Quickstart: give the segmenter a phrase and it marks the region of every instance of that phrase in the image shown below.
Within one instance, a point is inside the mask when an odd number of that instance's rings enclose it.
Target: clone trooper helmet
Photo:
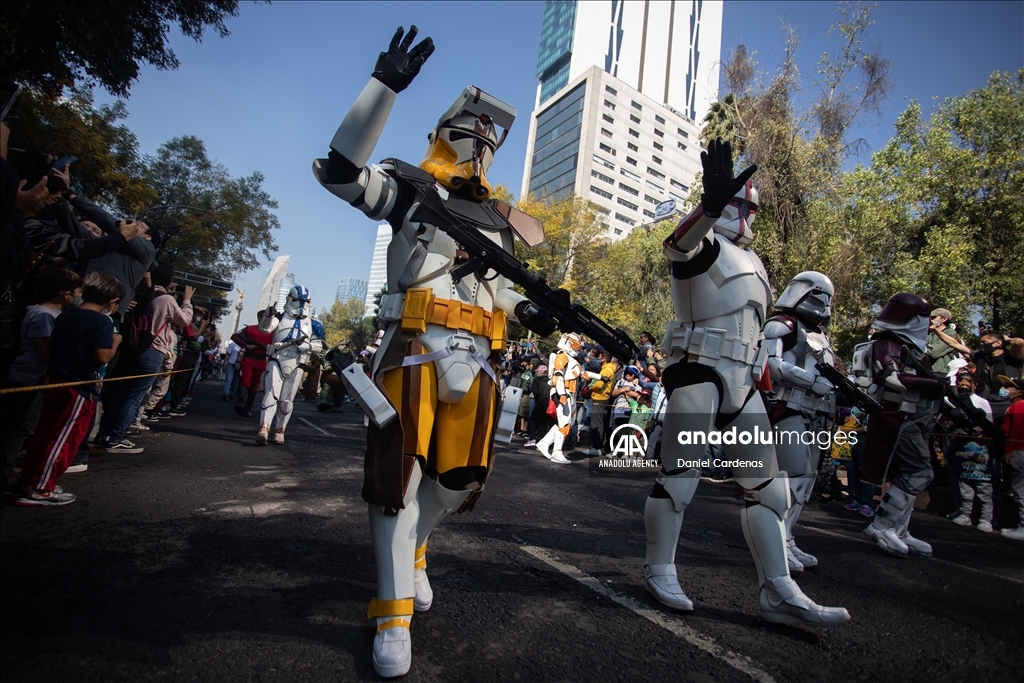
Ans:
[[[462,196],[481,202],[489,199],[492,188],[485,175],[498,148],[502,145],[517,113],[514,108],[473,86],[469,85],[439,120],[437,126],[428,136],[428,150],[419,167],[433,176],[438,183]],[[500,137],[495,126],[503,128]]]
[[[815,271],[806,271],[798,274],[790,281],[775,303],[775,308],[793,315],[806,323],[816,325],[826,325],[831,315],[830,303],[834,295],[834,285],[826,275]]]
[[[561,336],[557,344],[557,348],[566,352],[571,356],[575,357],[578,352],[583,349],[583,340],[577,333],[566,333]]]
[[[713,226],[713,231],[735,244],[740,246],[749,244],[753,240],[752,225],[755,219],[758,207],[758,191],[749,179],[743,188],[738,191],[723,210],[721,215]]]
[[[888,331],[922,352],[926,350],[926,341],[929,328],[929,313],[932,307],[925,299],[913,293],[902,292],[893,296],[878,315],[872,327],[877,331]]]
[[[304,287],[296,285],[290,290],[285,302],[285,312],[290,316],[294,318],[304,318],[308,316],[311,299],[308,289]]]

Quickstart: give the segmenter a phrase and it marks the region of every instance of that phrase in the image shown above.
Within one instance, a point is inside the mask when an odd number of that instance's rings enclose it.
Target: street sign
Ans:
[[[661,220],[673,214],[676,209],[676,203],[675,199],[671,198],[658,204],[655,209],[655,220]]]

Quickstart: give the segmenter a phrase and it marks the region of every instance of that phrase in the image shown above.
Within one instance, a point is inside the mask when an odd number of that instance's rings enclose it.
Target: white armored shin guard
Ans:
[[[455,491],[447,489],[431,478],[424,477],[417,490],[417,497],[420,513],[416,531],[417,535],[414,570],[414,611],[423,612],[429,610],[432,604],[433,594],[426,571],[427,564],[426,559],[427,541],[431,532],[442,519],[456,510],[462,505],[472,492],[468,491]]]
[[[694,605],[679,585],[675,563],[676,548],[686,506],[691,502],[699,482],[698,471],[692,470],[685,473],[669,476],[662,472],[658,476],[656,481],[667,494],[667,498],[648,497],[645,508],[645,526],[647,541],[647,549],[644,568],[644,585],[662,604],[683,611],[692,611]]]
[[[789,566],[791,571],[802,571],[805,567],[817,567],[818,561],[816,557],[805,552],[797,547],[794,536],[794,528],[806,503],[809,499],[815,482],[813,475],[805,475],[796,477],[790,479],[790,489],[792,497],[792,503],[786,515],[784,524],[785,528]]]
[[[905,533],[916,497],[892,485],[885,494],[882,501],[877,507],[874,520],[863,532],[874,540],[878,548],[887,553],[899,557],[907,557],[910,552],[909,546],[901,537],[901,532]],[[928,546],[927,551],[929,557],[932,549]]]

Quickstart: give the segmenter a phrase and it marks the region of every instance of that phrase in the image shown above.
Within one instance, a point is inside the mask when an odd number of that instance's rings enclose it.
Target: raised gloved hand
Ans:
[[[541,310],[530,301],[525,300],[518,303],[515,308],[515,314],[518,321],[528,329],[543,337],[550,336],[556,329],[556,321],[551,315]]]
[[[403,39],[404,29],[399,26],[386,52],[381,52],[377,60],[372,76],[381,82],[393,92],[398,93],[406,89],[419,72],[424,63],[435,50],[431,38],[426,38],[410,50],[409,48],[417,34],[417,27],[413,25]]]
[[[719,139],[708,142],[707,151],[701,152],[701,161],[703,169],[703,191],[701,198],[704,215],[714,218],[720,217],[722,211],[756,171],[758,166],[753,165],[744,170],[738,177],[733,177],[732,145]]]

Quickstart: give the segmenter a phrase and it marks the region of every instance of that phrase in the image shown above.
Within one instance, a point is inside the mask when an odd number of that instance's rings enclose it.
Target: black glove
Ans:
[[[543,337],[549,336],[558,329],[555,319],[549,314],[536,307],[532,302],[525,300],[517,304],[514,310],[517,320],[528,329]]]
[[[703,191],[701,198],[704,215],[713,218],[719,217],[722,211],[745,184],[757,169],[756,165],[750,166],[737,177],[733,178],[733,166],[731,144],[718,139],[708,143],[706,152],[701,152],[701,161],[703,169]]]
[[[404,29],[400,26],[393,37],[387,52],[381,52],[377,60],[372,76],[381,82],[395,93],[399,93],[408,87],[411,82],[419,72],[423,64],[434,51],[434,46],[430,37],[426,38],[409,51],[409,47],[417,34],[417,28],[413,25],[403,40]]]

